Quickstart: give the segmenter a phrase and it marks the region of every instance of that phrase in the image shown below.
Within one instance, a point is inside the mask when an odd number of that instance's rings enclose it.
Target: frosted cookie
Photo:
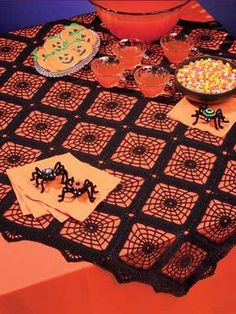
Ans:
[[[60,36],[64,41],[73,41],[77,38],[76,35],[78,35],[82,30],[86,30],[87,29],[83,26],[76,23],[72,23],[68,26],[65,26],[63,31],[61,31]]]
[[[72,67],[78,63],[80,59],[80,57],[77,51],[72,49],[68,49],[66,50],[57,52],[50,57],[50,62],[53,67],[57,69],[57,71],[63,71],[68,69]]]
[[[76,40],[80,40],[89,44],[93,47],[94,47],[97,41],[97,37],[96,36],[91,30],[87,29],[86,29],[84,30],[83,30],[79,33],[73,36],[74,39]],[[71,39],[68,39],[69,42],[71,42]]]
[[[47,52],[47,53],[51,53],[53,51],[59,51],[66,48],[68,45],[68,43],[67,43],[60,38],[61,37],[56,36],[52,36],[52,37],[47,38],[43,46]]]
[[[77,51],[81,60],[86,58],[87,57],[92,54],[93,50],[92,45],[85,42],[83,42],[79,40],[77,41],[76,41],[72,44],[70,46],[71,49]]]
[[[36,48],[33,53],[34,57],[34,61],[40,65],[43,68],[50,71],[51,72],[56,72],[56,68],[51,64],[50,59],[50,55],[48,55],[46,50],[45,49],[40,47],[41,48]]]

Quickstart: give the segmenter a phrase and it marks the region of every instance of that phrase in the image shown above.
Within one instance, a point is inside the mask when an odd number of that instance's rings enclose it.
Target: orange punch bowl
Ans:
[[[139,0],[121,0],[117,1],[109,0],[90,0],[91,3],[95,5],[98,15],[104,24],[113,34],[119,38],[135,38],[147,43],[149,43],[157,40],[164,34],[171,32],[171,31],[181,16],[182,9],[191,0],[180,0],[176,1],[168,0],[143,1]]]

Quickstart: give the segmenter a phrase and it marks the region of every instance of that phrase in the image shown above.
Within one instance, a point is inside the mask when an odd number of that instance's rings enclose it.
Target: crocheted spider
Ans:
[[[45,183],[49,181],[53,181],[56,177],[61,176],[61,183],[65,184],[64,183],[69,180],[68,177],[68,173],[64,166],[59,162],[57,162],[54,167],[55,168],[46,168],[42,170],[41,170],[37,167],[35,167],[35,171],[32,174],[32,178],[29,180],[34,181],[35,181],[36,185],[36,187],[41,186],[41,193],[43,193],[45,189]]]
[[[94,202],[95,199],[94,194],[96,194],[99,192],[94,189],[96,189],[96,185],[95,185],[90,181],[87,179],[86,179],[81,187],[79,187],[81,183],[73,181],[75,180],[74,179],[73,177],[65,182],[65,186],[63,187],[62,192],[59,196],[59,197],[58,201],[61,202],[64,200],[66,194],[70,193],[71,194],[75,197],[79,197],[85,193],[87,193],[90,202]]]
[[[209,121],[214,120],[214,124],[216,129],[218,130],[219,128],[222,129],[223,127],[221,124],[221,122],[226,123],[230,122],[226,120],[221,109],[216,110],[207,107],[207,105],[203,105],[205,106],[200,106],[198,110],[197,110],[194,112],[196,113],[191,116],[196,118],[194,122],[193,121],[193,125],[196,125],[200,117],[203,117],[207,122],[211,122]]]

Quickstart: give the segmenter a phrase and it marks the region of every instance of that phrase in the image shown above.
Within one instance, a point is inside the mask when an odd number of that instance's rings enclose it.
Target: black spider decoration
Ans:
[[[229,121],[225,119],[225,117],[221,109],[215,110],[211,108],[208,108],[207,105],[203,105],[205,106],[200,106],[198,110],[197,110],[194,112],[196,113],[191,116],[196,118],[194,122],[193,121],[193,125],[196,125],[199,119],[199,117],[203,117],[205,120],[205,121],[209,122],[212,120],[214,120],[214,124],[216,129],[218,130],[219,128],[222,129],[223,127],[221,124],[221,122],[226,123],[230,122]]]
[[[41,186],[41,193],[43,193],[45,189],[44,183],[45,183],[48,181],[53,181],[57,176],[61,176],[61,183],[63,183],[63,184],[67,181],[69,181],[68,177],[68,173],[64,166],[59,162],[57,162],[54,167],[55,168],[46,168],[42,170],[41,170],[37,167],[35,167],[35,171],[32,174],[32,178],[29,180],[34,181],[35,181],[37,188],[40,184]]]
[[[63,187],[62,192],[59,196],[59,197],[58,201],[61,202],[64,200],[66,194],[69,193],[73,194],[74,197],[79,197],[85,193],[87,193],[90,202],[94,202],[95,198],[96,199],[93,195],[99,192],[94,189],[96,189],[96,185],[95,185],[90,181],[87,179],[86,179],[81,188],[79,182],[75,182],[73,176],[72,178],[68,180],[65,182],[65,186]]]

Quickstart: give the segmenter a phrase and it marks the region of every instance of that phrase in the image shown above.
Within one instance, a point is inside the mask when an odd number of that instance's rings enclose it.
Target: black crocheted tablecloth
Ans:
[[[113,273],[119,282],[139,281],[153,286],[154,290],[182,296],[199,280],[213,274],[218,261],[226,255],[235,243],[236,213],[236,126],[223,139],[184,125],[168,118],[167,113],[183,96],[174,88],[167,87],[164,95],[151,100],[144,98],[138,90],[131,71],[125,72],[126,82],[112,89],[104,89],[94,80],[89,64],[73,75],[57,79],[42,77],[34,70],[32,52],[46,37],[60,32],[63,26],[75,21],[95,30],[101,38],[100,54],[111,55],[114,38],[102,24],[94,12],[79,17],[12,32],[0,37],[0,200],[0,230],[7,241],[30,240],[40,242],[58,249],[68,261],[90,261]],[[61,224],[50,215],[36,219],[31,216],[23,216],[6,174],[6,169],[70,151],[79,159],[121,178],[121,182],[83,223],[71,219]],[[236,43],[217,22],[197,23],[180,21],[175,31],[190,34],[199,50],[191,54],[207,54],[218,55],[234,60],[236,56]],[[164,57],[159,42],[148,46],[148,58],[143,63],[171,66]]]

